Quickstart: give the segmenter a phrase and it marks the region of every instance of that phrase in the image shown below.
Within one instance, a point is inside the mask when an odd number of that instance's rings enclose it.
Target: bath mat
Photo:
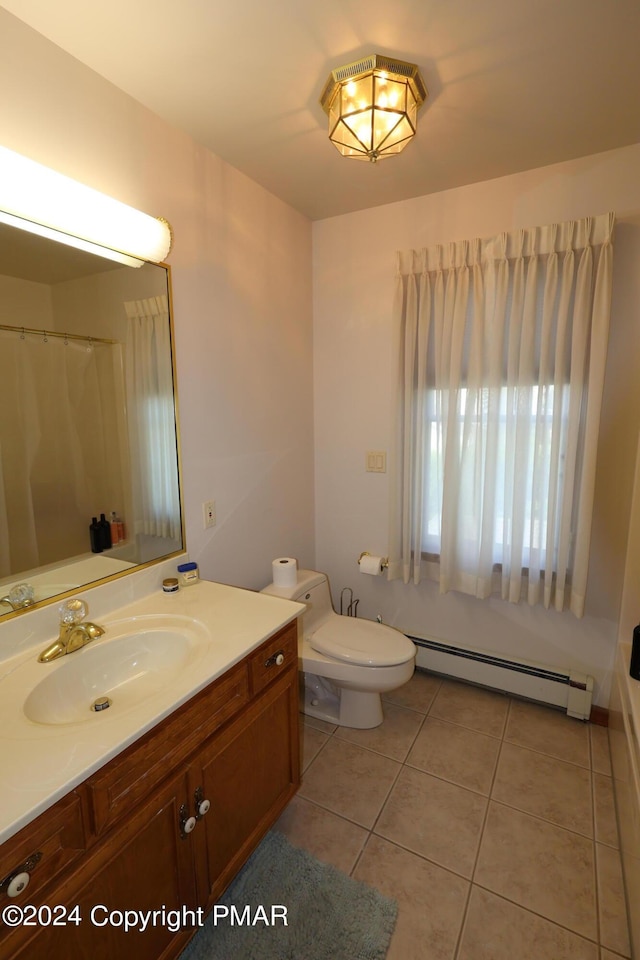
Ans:
[[[397,904],[366,884],[352,879],[333,867],[322,863],[305,851],[295,848],[279,832],[273,831],[266,836],[178,960],[384,960],[397,917]],[[286,908],[287,926],[282,923],[282,912]],[[225,908],[229,909],[229,916],[223,917]]]

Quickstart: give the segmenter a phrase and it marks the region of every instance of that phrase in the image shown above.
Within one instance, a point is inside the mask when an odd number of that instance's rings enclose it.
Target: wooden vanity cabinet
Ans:
[[[82,865],[49,891],[46,897],[28,897],[22,902],[51,908],[53,920],[66,921],[64,925],[40,925],[30,930],[23,928],[14,939],[22,944],[8,942],[11,952],[5,954],[0,945],[0,956],[18,960],[38,960],[44,958],[71,960],[134,960],[158,960],[175,956],[179,939],[185,945],[189,935],[172,931],[162,924],[149,925],[145,931],[125,930],[111,921],[112,911],[152,911],[164,906],[169,910],[182,910],[184,906],[196,909],[196,899],[192,852],[176,827],[180,808],[188,788],[185,770],[158,789],[151,801],[142,805],[130,819],[115,829],[106,842],[94,846],[84,859]],[[65,918],[58,905],[63,905],[70,913]]]
[[[297,685],[285,675],[260,697],[201,752],[199,782],[203,795],[211,804],[211,809],[203,821],[207,874],[206,898],[200,896],[207,909],[216,902],[267,830],[295,793],[299,782],[297,695]]]
[[[7,876],[37,848],[44,852],[24,893],[12,899],[0,892],[0,905],[78,907],[81,924],[9,928],[0,924],[0,960],[37,960],[44,956],[69,960],[174,960],[192,935],[189,929],[172,932],[161,922],[142,932],[124,931],[111,923],[100,926],[110,911],[209,910],[292,797],[299,784],[297,623],[288,625],[6,843],[0,849],[0,861]]]

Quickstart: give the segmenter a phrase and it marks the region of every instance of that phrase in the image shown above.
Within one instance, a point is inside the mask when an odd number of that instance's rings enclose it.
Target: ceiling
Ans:
[[[640,142],[640,3],[636,0],[400,0],[243,0],[242,4],[219,0],[114,0],[99,4],[78,0],[2,0],[5,8],[107,79],[310,218],[320,219]],[[419,114],[418,135],[402,154],[374,165],[343,158],[327,139],[327,119],[317,100],[330,70],[374,51],[419,65],[430,95]]]

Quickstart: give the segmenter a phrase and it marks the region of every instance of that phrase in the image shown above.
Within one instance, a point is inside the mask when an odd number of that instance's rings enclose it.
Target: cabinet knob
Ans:
[[[25,890],[29,883],[30,879],[30,874],[27,872],[21,872],[12,877],[7,886],[7,895],[10,897],[16,897]]]
[[[199,786],[195,791],[194,795],[196,814],[196,819],[199,819],[204,816],[209,812],[211,805],[209,800],[204,797],[203,787]]]
[[[187,808],[185,804],[182,804],[179,812],[180,820],[179,824],[182,838],[186,838],[195,828],[197,821],[196,816],[189,816]]]
[[[22,893],[28,885],[30,880],[30,873],[42,858],[43,854],[40,851],[33,854],[10,874],[0,881],[0,893],[4,892],[10,897],[15,897]]]
[[[279,666],[283,664],[285,659],[284,652],[281,650],[275,653],[266,660],[264,666],[268,668],[274,665]]]

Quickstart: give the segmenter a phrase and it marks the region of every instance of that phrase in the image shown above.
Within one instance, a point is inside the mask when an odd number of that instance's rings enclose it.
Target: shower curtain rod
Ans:
[[[46,337],[55,337],[67,340],[76,340],[85,341],[93,343],[118,344],[118,340],[89,336],[67,333],[63,333],[41,329],[29,328],[21,326],[15,326],[0,324],[0,330],[16,332],[23,334],[31,334]]]

